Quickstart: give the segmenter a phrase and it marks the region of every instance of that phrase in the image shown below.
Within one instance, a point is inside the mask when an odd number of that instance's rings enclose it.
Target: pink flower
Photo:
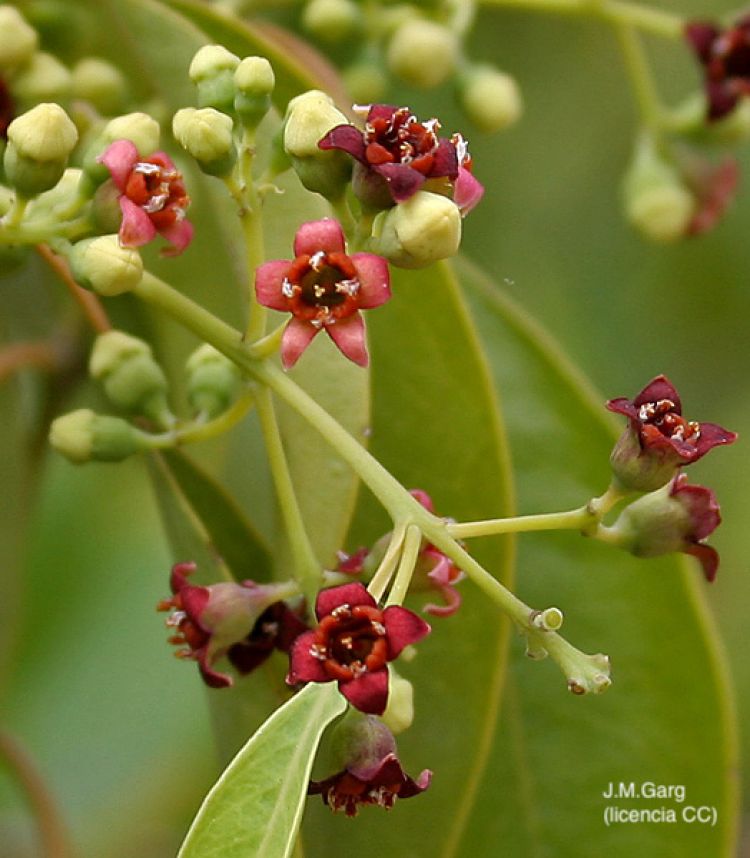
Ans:
[[[123,217],[119,232],[120,243],[125,247],[139,247],[153,240],[158,232],[172,245],[172,250],[162,251],[164,255],[177,255],[186,249],[193,237],[193,225],[184,218],[190,202],[181,175],[165,152],[156,152],[146,158],[142,158],[134,144],[129,140],[122,139],[112,143],[98,160],[107,167],[117,188],[120,192],[119,203]]]
[[[283,334],[281,348],[282,363],[287,370],[294,365],[315,336],[324,329],[342,353],[360,366],[366,366],[369,360],[365,340],[365,326],[359,310],[375,308],[391,298],[387,263],[382,257],[367,253],[346,254],[344,235],[338,221],[326,219],[304,223],[297,231],[294,243],[295,259],[270,261],[256,269],[255,286],[258,303],[269,308],[292,313],[292,317]]]
[[[299,636],[292,645],[287,683],[337,681],[340,691],[353,706],[365,713],[382,714],[386,707],[389,683],[387,663],[395,659],[406,646],[416,643],[430,633],[430,626],[409,610],[393,605],[381,611],[362,583],[352,583],[319,591],[315,611],[320,624],[316,628]]]

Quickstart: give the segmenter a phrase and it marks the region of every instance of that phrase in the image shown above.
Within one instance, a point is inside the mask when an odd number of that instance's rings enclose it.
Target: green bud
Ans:
[[[52,188],[62,176],[69,156],[78,140],[78,134],[75,126],[62,108],[56,104],[42,103],[12,121],[7,129],[8,143],[3,160],[6,176],[11,185],[23,195],[30,197]]]
[[[241,374],[235,364],[209,344],[203,344],[189,358],[186,364],[188,395],[189,402],[196,413],[204,413],[209,417],[214,417],[226,411],[238,391],[241,381]]]
[[[289,102],[283,127],[283,145],[301,182],[308,190],[319,193],[329,199],[339,198],[351,176],[352,165],[349,156],[338,150],[322,151],[317,143],[334,127],[349,121],[335,106],[332,99],[326,94],[317,90],[311,90],[294,98]]]
[[[79,61],[72,71],[72,81],[73,95],[77,98],[88,101],[102,114],[111,116],[117,113],[125,102],[127,91],[127,84],[121,72],[114,66],[105,60],[94,57],[88,57]]]
[[[143,436],[136,428],[121,418],[99,415],[89,409],[81,409],[54,419],[50,429],[49,438],[51,446],[71,461],[78,464],[90,461],[120,461],[146,448]]]
[[[332,43],[339,42],[351,35],[361,24],[361,13],[357,5],[349,0],[309,0],[304,9],[302,23],[305,29],[318,39],[325,42]]]
[[[263,57],[245,57],[236,68],[234,74],[234,80],[236,91],[234,102],[234,107],[241,120],[246,126],[255,127],[266,114],[271,107],[271,95],[275,86],[275,76],[271,65],[268,60]]]
[[[103,384],[105,392],[111,402],[123,410],[132,413],[143,414],[161,423],[169,413],[166,396],[168,384],[165,374],[154,358],[150,346],[142,340],[117,330],[98,335],[89,362],[90,375]]]
[[[22,109],[33,106],[42,102],[63,102],[69,99],[72,89],[72,77],[70,71],[58,60],[49,53],[37,52],[13,79],[13,96]]]
[[[198,103],[200,107],[212,107],[225,112],[232,112],[235,94],[234,72],[240,62],[239,58],[220,45],[208,45],[203,47],[195,54],[189,68],[189,76],[196,85],[198,94]]]
[[[67,168],[60,179],[54,187],[36,197],[29,205],[25,215],[30,219],[42,214],[48,218],[55,215],[59,211],[66,211],[78,195],[79,186],[83,172],[77,168]]]
[[[646,237],[661,243],[674,242],[684,237],[696,209],[696,202],[675,168],[659,156],[651,140],[645,137],[639,144],[634,160],[624,179],[624,192],[625,210],[628,220]]]
[[[413,689],[412,683],[398,674],[392,665],[389,668],[389,691],[386,709],[382,716],[382,721],[395,736],[412,726],[414,716]]]
[[[38,41],[37,33],[14,7],[3,4],[0,8],[0,70],[6,70],[23,64],[31,58],[37,47]]]
[[[444,196],[426,191],[419,191],[407,200],[379,214],[373,224],[373,237],[368,248],[373,252],[383,256],[399,267],[414,269],[424,267],[436,261],[455,255],[459,248],[461,237],[461,216],[458,208],[453,201]]]
[[[127,139],[133,142],[140,154],[147,157],[159,148],[160,127],[158,122],[149,114],[142,112],[134,112],[110,119],[88,147],[83,162],[83,169],[94,184],[99,185],[110,177],[110,173],[104,164],[97,161],[111,143],[121,139]]]
[[[518,85],[512,76],[488,66],[473,69],[463,78],[460,91],[461,105],[469,118],[482,132],[493,133],[505,129],[518,121],[522,112],[522,102]]]
[[[456,69],[459,57],[459,41],[455,33],[434,22],[420,19],[407,21],[396,30],[389,44],[386,56],[387,68],[393,73],[411,85],[422,88],[432,88],[446,80]]]
[[[221,176],[226,175],[232,168],[236,160],[236,150],[233,137],[233,121],[231,117],[212,108],[186,108],[178,111],[174,116],[172,124],[173,134],[182,147],[197,160],[202,170],[210,175]]]
[[[377,63],[364,60],[355,63],[344,70],[343,77],[347,90],[355,102],[361,104],[381,103],[387,90],[388,81],[387,76]]]
[[[143,275],[143,264],[139,253],[136,249],[120,247],[118,235],[105,235],[77,242],[71,251],[69,259],[73,275],[80,284],[104,296],[116,296],[132,290],[140,283]]]

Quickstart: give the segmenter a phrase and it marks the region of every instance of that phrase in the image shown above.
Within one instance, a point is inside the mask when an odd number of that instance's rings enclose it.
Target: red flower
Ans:
[[[314,629],[299,636],[293,643],[290,655],[291,663],[287,683],[337,681],[340,691],[353,706],[365,713],[382,714],[386,708],[389,680],[387,662],[394,660],[406,646],[416,643],[430,632],[430,626],[409,610],[393,605],[380,611],[375,600],[361,583],[353,583],[323,590],[318,594],[315,611],[320,624]]]
[[[308,630],[308,626],[299,615],[284,602],[278,601],[266,609],[257,620],[248,636],[239,642],[230,646],[227,652],[227,658],[239,673],[244,675],[253,671],[269,658],[274,649],[285,653],[289,652],[294,641],[299,635]]]
[[[353,182],[355,193],[372,208],[384,208],[411,198],[428,179],[448,178],[454,185],[454,200],[464,214],[471,210],[483,195],[483,187],[471,174],[471,161],[466,144],[461,135],[454,135],[450,140],[438,137],[439,123],[435,118],[421,123],[408,108],[376,104],[369,107],[363,132],[352,125],[344,124],[334,128],[317,144],[324,150],[337,149],[347,152],[356,160]]]
[[[272,260],[256,269],[255,286],[258,302],[263,306],[292,313],[294,317],[287,326],[282,337],[281,356],[284,368],[291,368],[315,336],[323,329],[347,358],[362,366],[368,363],[364,323],[359,311],[380,306],[391,297],[387,263],[382,257],[367,253],[346,254],[344,235],[338,221],[327,219],[304,223],[297,231],[294,243],[295,260]]]
[[[733,26],[723,30],[709,23],[693,22],[686,25],[685,35],[703,67],[705,89],[708,102],[707,120],[715,121],[729,114],[735,107],[741,96],[750,94],[750,17],[744,17]]]
[[[720,508],[713,491],[702,486],[688,485],[686,475],[680,474],[673,481],[669,495],[681,504],[688,515],[689,526],[683,536],[683,541],[679,550],[697,558],[701,564],[707,581],[712,582],[715,578],[719,564],[719,553],[712,547],[704,544],[704,540],[721,524]]]
[[[289,584],[260,585],[248,580],[239,584],[229,582],[203,586],[188,585],[187,578],[196,568],[195,563],[179,563],[172,568],[170,583],[173,596],[159,603],[156,610],[172,612],[167,620],[167,625],[177,630],[169,642],[182,647],[174,653],[181,658],[189,658],[198,662],[200,672],[207,685],[214,688],[232,686],[232,677],[212,669],[216,660],[234,650],[232,661],[241,673],[247,673],[264,660],[274,646],[288,650],[291,643],[290,632],[297,633],[307,627],[293,624],[283,609],[277,607],[282,599],[289,594]],[[273,608],[283,625],[275,630],[262,626]],[[267,647],[269,635],[274,639],[271,648]],[[268,649],[259,657],[258,647]]]
[[[737,435],[716,424],[688,421],[683,418],[679,395],[669,380],[661,374],[654,379],[632,400],[619,398],[608,401],[606,406],[609,410],[629,417],[629,426],[613,450],[611,461],[615,475],[626,489],[650,491],[660,487],[671,479],[679,467],[695,462],[715,446],[733,443]]]
[[[175,255],[184,251],[193,238],[193,225],[184,218],[190,202],[181,175],[169,157],[163,152],[156,152],[142,159],[132,141],[122,139],[113,142],[98,160],[108,168],[115,184],[120,192],[119,203],[123,217],[119,233],[120,243],[125,247],[139,247],[153,240],[158,232],[173,246],[171,250],[162,252],[166,255]]]

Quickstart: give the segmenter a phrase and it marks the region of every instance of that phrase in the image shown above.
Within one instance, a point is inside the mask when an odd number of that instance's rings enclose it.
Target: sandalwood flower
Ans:
[[[293,316],[282,335],[281,356],[284,368],[291,368],[317,334],[323,329],[346,357],[361,366],[366,366],[369,360],[365,340],[365,326],[359,311],[380,306],[391,297],[387,263],[383,258],[369,253],[346,254],[344,235],[338,221],[325,219],[304,223],[297,231],[294,242],[295,259],[270,261],[256,269],[255,286],[258,302],[262,305],[280,311],[290,312]]]
[[[731,27],[723,29],[706,22],[690,22],[685,29],[685,35],[703,68],[705,90],[708,103],[707,119],[713,122],[729,114],[735,107],[741,97],[750,94],[750,16],[745,16]]]
[[[290,654],[290,668],[287,683],[337,681],[340,691],[353,706],[365,713],[382,714],[386,708],[389,684],[388,663],[396,658],[406,646],[416,643],[430,632],[430,626],[409,610],[393,605],[381,610],[362,583],[352,583],[322,590],[318,595],[315,611],[319,623],[316,628],[299,636],[293,643]]]
[[[356,161],[353,179],[354,192],[367,204],[374,208],[384,208],[409,199],[430,179],[447,179],[452,183],[454,201],[464,215],[482,199],[483,187],[472,175],[472,162],[465,140],[457,133],[450,139],[438,137],[440,124],[436,118],[421,122],[405,107],[376,104],[369,107],[363,131],[350,124],[337,125],[319,141],[319,147],[324,150],[336,149],[349,153]]]
[[[737,435],[716,424],[688,421],[683,417],[680,397],[670,381],[664,375],[654,378],[633,400],[618,398],[607,402],[607,409],[629,417],[629,425],[612,451],[611,462],[615,476],[625,488],[640,491],[651,491],[660,487],[670,480],[680,467],[695,462],[716,446],[733,443]]]
[[[113,141],[98,160],[107,167],[117,188],[120,192],[119,203],[122,214],[119,238],[123,247],[139,247],[153,240],[158,234],[164,237],[172,246],[171,250],[163,251],[164,255],[177,255],[186,249],[193,237],[193,226],[185,217],[190,200],[185,188],[182,176],[166,153],[159,151],[145,158],[141,157],[134,143],[125,139]]]

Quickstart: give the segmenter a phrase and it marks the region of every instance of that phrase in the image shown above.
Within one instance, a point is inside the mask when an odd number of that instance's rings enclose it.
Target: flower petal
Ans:
[[[372,607],[376,607],[376,601],[360,581],[321,590],[318,594],[316,601],[315,612],[319,620],[330,614],[337,608],[345,604],[351,607],[362,605]]]
[[[289,260],[273,260],[260,265],[255,271],[255,292],[259,304],[272,309],[283,311],[288,310],[288,299],[282,293],[283,282],[289,269],[290,264]]]
[[[293,317],[287,325],[282,336],[281,349],[281,360],[285,369],[291,369],[315,336],[319,333],[319,329],[310,323]]]
[[[700,436],[697,442],[696,447],[698,454],[697,459],[702,456],[715,446],[731,444],[738,438],[737,434],[716,424],[710,423],[700,423]]]
[[[639,408],[642,405],[666,399],[674,403],[674,408],[677,413],[681,415],[681,401],[678,392],[665,375],[659,375],[652,380],[635,398],[632,403],[635,408]]]
[[[320,220],[303,223],[296,232],[294,243],[294,250],[295,256],[307,255],[311,256],[320,251],[345,253],[345,240],[342,228],[336,219],[324,218]]]
[[[392,605],[383,611],[383,622],[385,626],[388,645],[388,661],[396,658],[406,646],[413,644],[424,638],[431,630],[431,626],[411,611],[399,606]]]
[[[125,196],[120,196],[119,202],[123,217],[119,232],[119,241],[122,246],[132,248],[142,246],[153,240],[156,235],[156,229],[145,211]]]
[[[355,253],[350,257],[357,271],[360,288],[358,295],[358,301],[360,309],[370,309],[381,305],[390,299],[391,295],[389,271],[387,261],[383,258],[374,254],[366,253]]]
[[[166,248],[161,251],[161,256],[175,256],[180,254],[188,247],[192,240],[194,233],[194,228],[191,222],[185,219],[181,219],[176,221],[168,227],[157,230],[172,246],[171,248]]]
[[[440,586],[440,591],[442,596],[445,601],[445,605],[438,605],[434,603],[425,604],[422,610],[430,615],[440,617],[446,617],[455,614],[459,609],[462,603],[462,598],[459,592],[452,586]]]
[[[138,150],[132,141],[125,139],[121,139],[110,144],[103,154],[95,160],[105,165],[109,171],[113,180],[120,191],[124,191],[129,176],[139,157]]]
[[[202,678],[209,687],[218,688],[229,687],[233,685],[233,680],[229,675],[218,672],[213,669],[210,665],[206,647],[201,651],[196,651],[196,658]]]
[[[434,153],[434,158],[432,166],[429,171],[428,177],[433,178],[442,177],[446,176],[454,180],[460,173],[460,166],[456,149],[453,143],[449,139],[442,138],[439,142],[437,149]]]
[[[299,682],[326,682],[331,680],[324,668],[322,661],[311,654],[311,647],[314,641],[315,634],[312,630],[300,635],[293,643],[290,652],[290,668],[286,680],[287,684],[293,685]]]
[[[424,183],[426,178],[422,173],[404,164],[389,163],[372,167],[372,171],[376,173],[386,180],[391,198],[397,203],[406,201],[416,193]]]
[[[702,566],[704,576],[709,583],[713,582],[717,574],[719,563],[719,554],[713,547],[702,544],[695,544],[685,549],[685,553],[689,554],[698,559]]]
[[[318,145],[320,149],[325,150],[337,149],[347,153],[362,163],[366,163],[364,138],[362,132],[354,126],[349,124],[343,124],[334,128],[319,141]]]
[[[454,201],[461,212],[462,216],[466,216],[479,202],[483,196],[484,192],[484,187],[473,175],[470,171],[462,167],[459,170],[454,189]]]
[[[358,365],[364,367],[368,366],[369,358],[366,346],[364,321],[359,313],[355,312],[352,316],[338,320],[334,324],[326,325],[325,329],[335,344],[344,355]]]
[[[352,680],[339,682],[339,690],[348,701],[357,709],[368,714],[382,715],[387,705],[389,675],[386,667],[372,672],[366,672]]]

